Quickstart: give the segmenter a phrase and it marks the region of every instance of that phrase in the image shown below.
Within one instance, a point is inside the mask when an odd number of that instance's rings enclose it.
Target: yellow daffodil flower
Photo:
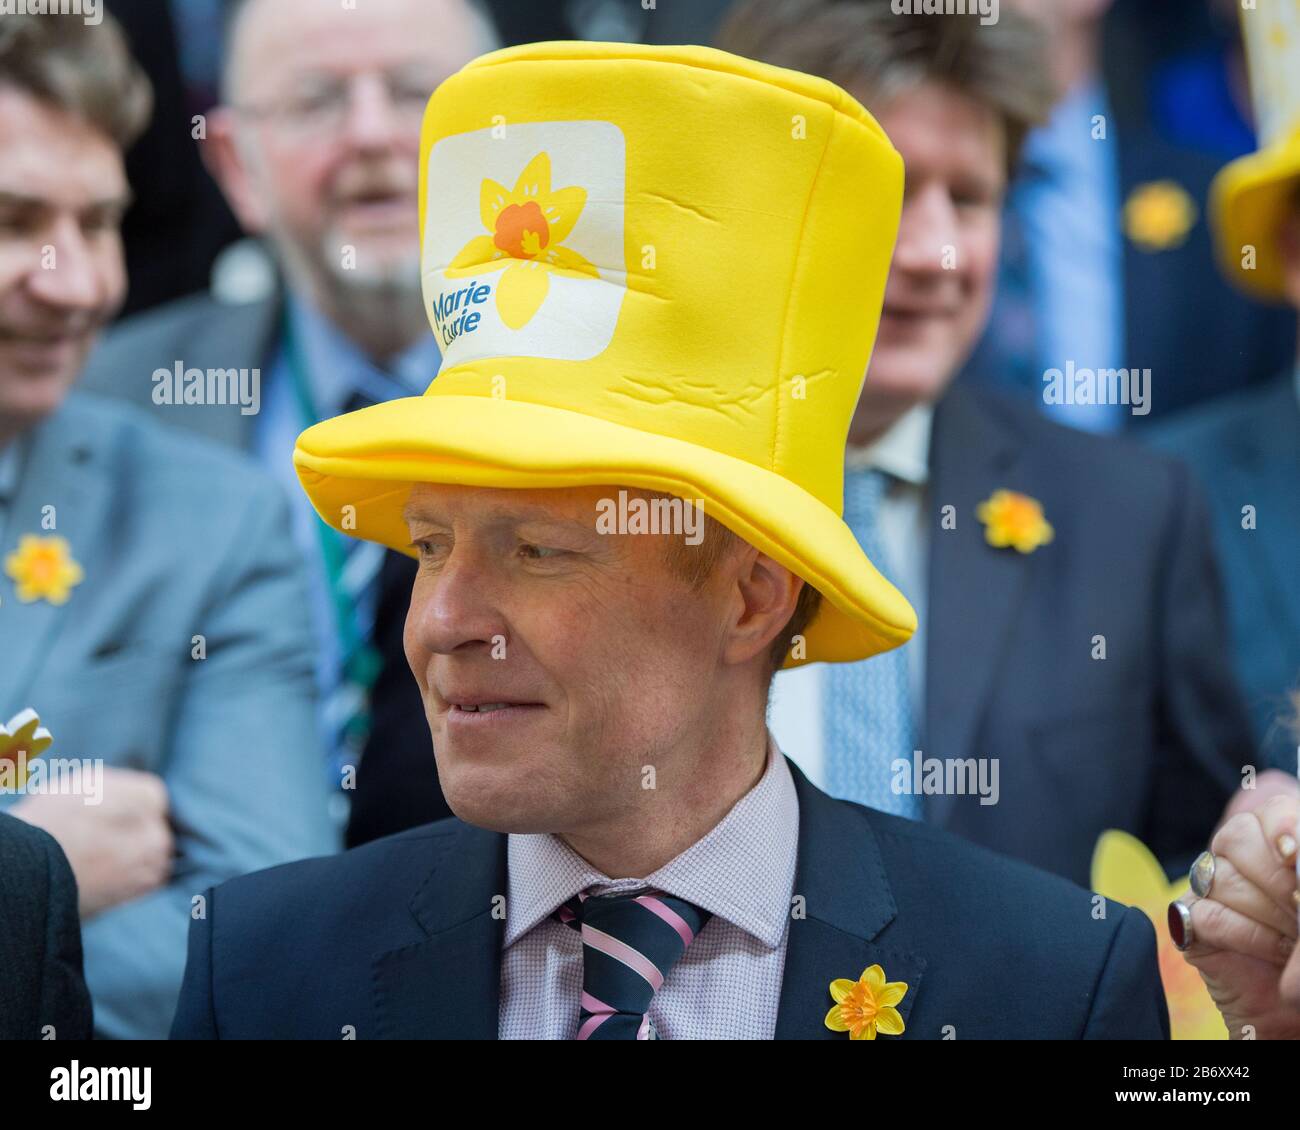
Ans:
[[[901,1035],[905,1028],[904,1022],[896,1007],[902,1000],[908,989],[907,983],[886,981],[884,971],[878,963],[865,969],[858,980],[837,979],[829,985],[830,994],[836,1003],[828,1012],[824,1021],[827,1028],[837,1032],[849,1032],[851,1040],[874,1040],[878,1032],[888,1035]]]

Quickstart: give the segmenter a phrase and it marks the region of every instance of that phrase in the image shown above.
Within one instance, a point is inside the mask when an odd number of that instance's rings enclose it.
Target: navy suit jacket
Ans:
[[[961,842],[941,831],[827,797],[791,765],[801,810],[795,895],[804,897],[807,917],[792,917],[776,1031],[777,1038],[848,1039],[824,1027],[832,979],[857,977],[873,963],[910,987],[900,1007],[907,1025],[903,1038],[1167,1038],[1169,1029],[1151,925],[1140,912],[1101,900],[1061,879]],[[493,915],[494,899],[507,891],[506,836],[449,818],[330,857],[287,865],[228,881],[208,894],[206,917],[192,922],[187,971],[172,1038],[496,1038],[503,920]]]
[[[1173,420],[1150,435],[1152,443],[1184,458],[1209,497],[1218,550],[1226,572],[1237,675],[1243,687],[1264,764],[1294,770],[1296,742],[1284,720],[1289,716],[1288,693],[1300,686],[1300,405],[1293,373],[1289,371],[1269,383],[1204,405]],[[1255,528],[1243,528],[1243,506],[1254,506]]]
[[[931,448],[931,529],[926,641],[925,755],[937,758],[999,758],[999,803],[983,806],[975,795],[927,795],[926,820],[1000,853],[1015,856],[1087,886],[1096,839],[1108,828],[1123,829],[1143,840],[1172,873],[1184,872],[1205,845],[1239,779],[1240,766],[1255,760],[1249,723],[1230,663],[1228,626],[1207,506],[1186,466],[1124,438],[1102,438],[1059,426],[1026,406],[987,390],[957,385],[936,407]],[[1027,555],[989,546],[974,508],[999,487],[1020,491],[1041,501],[1055,538]],[[938,517],[944,504],[956,507],[957,528],[942,530]],[[1095,657],[1094,637],[1105,637],[1105,659]]]

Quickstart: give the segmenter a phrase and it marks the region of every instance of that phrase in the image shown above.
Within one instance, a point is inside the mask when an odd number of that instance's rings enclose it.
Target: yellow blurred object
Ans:
[[[69,544],[66,539],[57,536],[41,537],[34,535],[22,535],[17,549],[5,558],[5,571],[14,582],[19,602],[30,603],[43,599],[54,605],[64,605],[70,597],[71,589],[85,578],[82,568],[72,557]]]
[[[858,660],[904,643],[916,628],[912,606],[870,563],[842,518],[844,445],[876,333],[901,208],[903,162],[876,121],[844,91],[827,81],[704,48],[556,42],[512,48],[480,57],[443,83],[430,100],[423,127],[420,192],[424,297],[444,363],[424,396],[387,402],[323,422],[300,435],[294,457],[300,480],[321,517],[333,527],[413,555],[401,509],[417,481],[508,488],[602,485],[637,487],[702,501],[705,512],[818,588],[825,598],[798,662]]]
[[[1167,924],[1167,905],[1189,889],[1187,877],[1170,884],[1158,861],[1140,840],[1123,831],[1107,830],[1098,840],[1092,861],[1091,888],[1106,898],[1140,909],[1151,921],[1156,930],[1159,967],[1170,1014],[1172,1038],[1178,1040],[1228,1039],[1228,1032],[1220,1014],[1196,969],[1188,963],[1174,945]]]
[[[1278,300],[1284,297],[1283,265],[1277,242],[1280,228],[1287,214],[1300,207],[1295,194],[1300,190],[1300,0],[1270,0],[1241,10],[1241,26],[1246,51],[1259,146],[1257,152],[1236,159],[1218,173],[1211,190],[1211,212],[1220,262],[1228,277],[1254,296]]]
[[[1028,554],[1040,546],[1052,542],[1055,530],[1045,519],[1041,503],[1032,497],[1014,491],[999,489],[976,507],[976,517],[986,526],[986,542],[996,548],[1012,547],[1022,554]]]
[[[1181,246],[1186,240],[1197,218],[1197,208],[1194,200],[1184,188],[1172,180],[1161,180],[1143,184],[1134,188],[1124,206],[1123,221],[1125,233],[1132,242],[1147,251],[1159,251]]]

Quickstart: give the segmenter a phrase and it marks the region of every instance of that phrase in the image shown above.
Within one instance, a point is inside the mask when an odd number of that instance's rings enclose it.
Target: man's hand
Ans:
[[[1258,807],[1230,816],[1215,834],[1210,847],[1215,856],[1215,872],[1207,898],[1187,894],[1180,900],[1190,907],[1193,941],[1184,956],[1200,973],[1224,1019],[1232,1038],[1239,1039],[1250,1033],[1260,1039],[1300,1039],[1300,962],[1296,948],[1298,915],[1296,865],[1297,816],[1300,811],[1300,790],[1293,778],[1290,789],[1280,789]]]
[[[174,844],[168,820],[168,797],[163,780],[154,774],[119,768],[104,768],[102,804],[88,806],[80,796],[43,794],[30,797],[12,807],[11,814],[45,830],[58,841],[72,868],[79,890],[79,908],[83,921],[107,909],[139,897],[163,885],[172,875]]]

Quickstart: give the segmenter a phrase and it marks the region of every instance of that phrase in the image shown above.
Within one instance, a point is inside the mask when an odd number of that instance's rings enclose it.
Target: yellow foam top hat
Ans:
[[[293,458],[301,481],[322,519],[337,528],[411,554],[402,508],[414,482],[518,488],[609,484],[651,489],[702,502],[707,513],[822,591],[823,608],[806,632],[806,661],[858,660],[906,642],[917,623],[909,602],[875,569],[842,519],[844,445],[873,344],[901,207],[903,161],[864,107],[831,82],[704,48],[555,42],[507,49],[478,58],[442,84],[430,99],[423,126],[420,193],[423,295],[444,359],[424,396],[391,401],[319,423],[300,435]]]
[[[1241,26],[1246,51],[1259,145],[1257,152],[1235,160],[1220,171],[1211,189],[1211,209],[1220,260],[1229,277],[1245,290],[1260,297],[1276,299],[1284,296],[1283,269],[1276,235],[1300,185],[1300,0],[1261,0],[1257,7],[1241,10]]]

